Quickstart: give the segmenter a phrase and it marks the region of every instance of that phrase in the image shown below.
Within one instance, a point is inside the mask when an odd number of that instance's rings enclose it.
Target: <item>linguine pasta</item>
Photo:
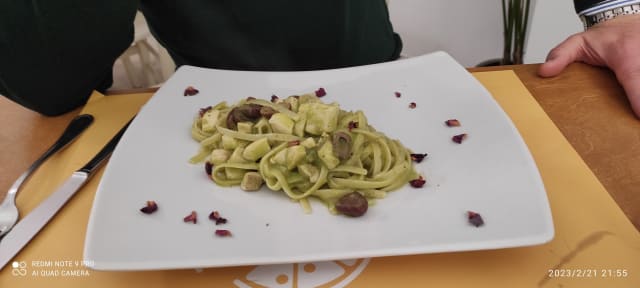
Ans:
[[[398,189],[419,176],[412,165],[411,152],[397,140],[393,140],[371,127],[362,111],[353,112],[341,110],[338,104],[326,104],[314,95],[307,94],[300,96],[292,96],[272,102],[253,98],[242,100],[231,106],[224,102],[211,107],[203,108],[193,122],[191,129],[192,138],[200,143],[200,151],[190,159],[191,163],[207,162],[212,166],[211,177],[216,184],[223,186],[238,186],[247,191],[258,190],[263,183],[271,190],[284,192],[289,198],[300,203],[306,211],[310,211],[309,198],[314,197],[325,203],[331,212],[336,213],[336,202],[349,193],[358,192],[372,205],[376,199],[385,197],[388,192]]]

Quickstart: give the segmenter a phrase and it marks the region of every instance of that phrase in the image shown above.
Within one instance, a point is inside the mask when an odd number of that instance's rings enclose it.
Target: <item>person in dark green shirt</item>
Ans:
[[[84,104],[93,90],[104,91],[112,84],[112,68],[115,61],[131,44],[133,39],[133,21],[137,10],[142,11],[153,34],[168,51],[177,65],[190,65],[221,69],[272,71],[291,71],[336,68],[376,63],[398,59],[402,48],[401,38],[393,31],[385,0],[271,0],[267,1],[253,0],[120,0],[98,1],[66,0],[44,1],[1,0],[0,5],[0,94],[30,109],[46,115],[57,115],[67,112]]]

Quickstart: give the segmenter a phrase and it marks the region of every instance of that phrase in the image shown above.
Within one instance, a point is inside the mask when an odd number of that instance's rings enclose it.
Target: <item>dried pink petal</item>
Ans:
[[[454,119],[448,119],[450,120],[446,120],[445,123],[448,127],[456,127],[461,126],[460,122],[458,121],[460,120]]]
[[[326,95],[326,92],[324,88],[319,88],[319,89],[315,91],[315,95],[318,97],[322,97]]]
[[[480,214],[472,211],[467,211],[467,214],[469,223],[477,227],[484,225],[484,222]]]
[[[428,154],[426,153],[422,154],[410,154],[412,160],[417,163],[421,163]]]
[[[348,130],[351,131],[351,130],[359,127],[359,123],[355,121],[350,121],[348,124]]]
[[[197,222],[197,215],[196,211],[193,211],[188,215],[183,218],[184,223],[185,222],[192,222],[194,224],[198,223]]]
[[[415,188],[422,188],[426,182],[426,181],[421,175],[418,179],[410,180],[410,185]]]
[[[227,219],[220,216],[220,215],[218,211],[214,211],[210,213],[209,218],[210,220],[214,221],[216,225],[223,224],[227,223]]]
[[[287,144],[288,148],[289,147],[300,145],[300,140],[292,140],[294,141],[289,141]]]
[[[215,235],[219,236],[220,237],[228,237],[232,236],[231,232],[228,230],[218,229],[216,230],[215,231]]]
[[[199,92],[200,91],[192,86],[188,86],[184,91],[183,96],[193,96],[198,94]]]
[[[157,203],[154,201],[147,201],[146,204],[146,206],[140,209],[140,211],[146,214],[150,214],[155,212],[158,208]]]
[[[452,141],[456,143],[461,144],[463,140],[465,140],[467,138],[467,134],[465,133],[461,134],[459,134],[452,137]]]
[[[207,112],[212,109],[212,106],[206,106],[208,107],[200,108],[199,112],[199,116],[201,117]]]
[[[396,98],[400,98],[401,97],[401,93],[399,92],[394,92],[394,94]]]
[[[205,171],[207,175],[211,175],[212,173],[213,168],[213,164],[211,162],[207,161],[205,164]]]
[[[417,106],[418,105],[414,102],[412,102],[409,104],[409,108],[411,109],[415,109]]]

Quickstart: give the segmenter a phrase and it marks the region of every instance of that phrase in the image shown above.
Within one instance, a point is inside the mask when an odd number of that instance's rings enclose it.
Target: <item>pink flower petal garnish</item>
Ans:
[[[463,140],[465,140],[467,138],[467,134],[465,133],[461,134],[459,134],[452,137],[452,141],[456,143],[461,144]]]
[[[157,212],[158,207],[157,203],[154,201],[147,201],[146,204],[146,206],[140,209],[140,211],[146,214],[150,214],[155,212],[156,210]]]
[[[231,232],[229,230],[217,229],[219,230],[215,230],[215,235],[219,236],[220,237],[228,237],[232,236]]]
[[[484,225],[484,222],[480,214],[472,211],[467,211],[467,214],[469,223],[477,227]]]
[[[193,96],[198,94],[199,92],[200,91],[192,86],[188,86],[184,91],[183,96]]]
[[[456,127],[461,126],[461,122],[460,124],[459,120],[455,119],[448,119],[450,120],[446,120],[445,123],[448,127]]]
[[[326,95],[326,92],[324,88],[319,88],[319,89],[315,91],[315,95],[318,97],[322,97]]]
[[[192,222],[194,224],[198,223],[197,222],[197,213],[194,211],[193,211],[188,215],[183,218],[184,223],[185,222]]]
[[[412,180],[409,182],[412,187],[417,188],[422,188],[426,182],[426,180],[421,176],[417,179]]]

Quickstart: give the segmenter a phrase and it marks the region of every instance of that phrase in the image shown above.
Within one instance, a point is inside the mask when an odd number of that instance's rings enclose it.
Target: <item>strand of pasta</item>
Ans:
[[[382,149],[382,157],[384,165],[382,168],[382,171],[388,171],[390,168],[392,164],[392,155],[390,150],[389,145],[388,139],[386,137],[382,138],[378,138],[377,141],[379,142]]]
[[[201,127],[199,127],[201,124],[201,120],[202,119],[198,118],[192,123],[191,134],[193,139],[199,142],[206,138],[210,135],[202,131]]]
[[[263,138],[266,138],[271,141],[286,142],[292,141],[301,140],[301,138],[297,136],[288,134],[275,133],[261,134],[252,134],[241,132],[236,131],[219,126],[217,126],[218,131],[224,135],[232,137],[237,139],[251,141],[256,141]]]
[[[189,163],[195,164],[200,163],[206,160],[206,158],[210,155],[211,151],[203,148],[204,147],[200,147],[199,151],[196,155],[192,156],[189,160]]]
[[[377,142],[370,142],[370,146],[372,147],[372,151],[373,151],[372,155],[371,176],[375,176],[384,171],[381,171],[382,168],[381,154],[381,150]]]
[[[270,159],[277,153],[281,151],[286,148],[287,143],[282,143],[274,148],[264,155],[259,163],[259,169],[258,171],[261,175],[268,187],[273,190],[276,191],[280,190],[282,186],[278,182],[273,176],[271,172],[267,166]]]
[[[259,172],[267,184],[269,188],[281,188],[291,199],[297,200],[308,197],[310,195],[325,184],[327,180],[328,170],[326,166],[322,165],[320,170],[318,179],[311,188],[301,194],[295,193],[289,185],[289,182],[283,173],[277,169],[271,168],[269,163],[271,158],[276,154],[286,148],[287,143],[283,143],[273,149],[263,156],[259,163]],[[273,178],[277,179],[277,181],[270,180]]]
[[[275,104],[269,101],[264,100],[260,99],[251,99],[246,101],[246,103],[251,104],[257,104],[263,106],[269,107],[275,110],[280,113],[282,113],[294,120],[299,120],[299,118],[298,114],[280,105]]]
[[[354,166],[346,165],[340,165],[330,170],[330,172],[345,172],[358,175],[365,175],[367,174],[367,170],[363,168]]]
[[[326,183],[328,169],[323,165],[320,172],[320,176],[317,182],[309,189],[301,194],[298,194],[292,191],[292,190],[289,186],[287,181],[284,175],[280,171],[276,170],[273,171],[273,174],[278,180],[282,186],[282,188],[287,195],[292,199],[297,200],[305,198],[312,194],[322,186]]]
[[[216,133],[211,136],[207,138],[200,141],[200,145],[204,147],[210,147],[216,144],[221,141],[222,135],[221,133]]]
[[[259,169],[258,164],[254,163],[230,163],[226,162],[228,163],[223,163],[215,166],[212,172],[211,176],[214,181],[219,185],[224,186],[228,186],[238,185],[241,183],[241,179],[222,179],[219,175],[220,170],[227,168],[247,170],[257,171]]]
[[[399,165],[394,167],[390,170],[384,173],[388,174],[384,178],[380,179],[367,179],[363,180],[349,179],[339,178],[333,177],[329,179],[329,183],[330,187],[335,188],[344,188],[367,189],[382,189],[398,182],[404,182],[403,184],[407,183],[403,181],[404,177],[398,177],[400,174],[409,172],[410,165]]]

